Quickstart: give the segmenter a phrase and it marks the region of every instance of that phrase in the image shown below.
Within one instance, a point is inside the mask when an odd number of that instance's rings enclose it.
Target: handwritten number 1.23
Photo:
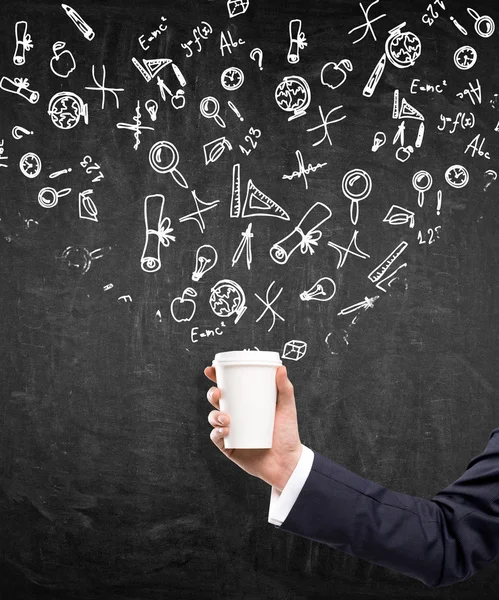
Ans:
[[[247,149],[243,146],[239,145],[240,151],[246,155],[249,155],[251,151],[257,147],[257,143],[255,140],[261,137],[261,131],[252,127],[249,130],[249,135],[246,135],[244,139],[251,145],[251,148]]]
[[[427,231],[428,237],[429,235],[428,240],[423,239],[423,235],[420,229],[418,232],[418,240],[419,244],[423,244],[428,243],[428,245],[431,245],[434,241],[435,243],[435,239],[439,239],[439,231],[441,228],[441,226],[437,226],[433,229],[434,228],[429,228]]]
[[[85,168],[87,174],[92,174],[92,171],[97,171],[101,169],[100,165],[96,163],[89,165],[92,161],[92,157],[88,155],[80,162],[81,167]],[[100,174],[91,181],[93,182],[97,182],[104,178],[104,176],[100,170]]]
[[[439,17],[439,13],[435,10],[434,5],[439,6],[443,10],[445,10],[445,4],[440,0],[434,0],[434,2],[428,5],[425,13],[422,17],[422,21],[430,26],[433,25],[434,21]]]

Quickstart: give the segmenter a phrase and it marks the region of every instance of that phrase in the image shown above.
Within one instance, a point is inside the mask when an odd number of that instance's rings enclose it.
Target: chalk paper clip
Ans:
[[[35,104],[38,102],[40,96],[39,92],[29,89],[30,84],[27,78],[14,78],[14,80],[4,76],[0,81],[0,88],[6,91],[11,93],[16,94],[28,100],[30,103]]]
[[[293,252],[299,247],[304,255],[308,250],[312,255],[314,252],[313,246],[317,246],[319,240],[322,236],[322,232],[317,228],[332,216],[331,210],[324,204],[320,202],[316,202],[307,212],[292,232],[271,247],[270,252],[271,257],[276,263],[281,264],[286,263]]]

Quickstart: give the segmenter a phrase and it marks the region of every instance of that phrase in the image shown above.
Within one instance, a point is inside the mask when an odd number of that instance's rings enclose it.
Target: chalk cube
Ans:
[[[249,4],[249,0],[228,0],[227,5],[228,11],[231,18],[239,15],[245,13],[248,8]]]
[[[282,354],[282,358],[297,361],[301,359],[305,355],[307,348],[307,343],[303,341],[299,340],[289,340],[285,345]]]

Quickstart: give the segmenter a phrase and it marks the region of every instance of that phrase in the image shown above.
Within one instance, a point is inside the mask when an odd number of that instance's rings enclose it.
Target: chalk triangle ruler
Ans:
[[[132,57],[132,61],[133,63],[142,75],[147,82],[151,81],[161,70],[172,62],[172,60],[164,58],[160,59],[142,59],[142,65],[136,58]]]
[[[242,217],[265,216],[279,218],[285,220],[290,220],[288,213],[278,204],[256,187],[250,178],[247,184],[247,192],[242,214]]]
[[[240,164],[238,163],[233,165],[232,180],[232,191],[230,209],[230,217],[242,217],[265,216],[279,218],[285,220],[289,220],[289,215],[279,204],[274,201],[255,186],[251,179],[247,182],[247,189],[244,207],[241,207],[241,187]]]
[[[399,90],[395,90],[394,93],[393,111],[392,115],[393,119],[414,119],[423,121],[425,120],[423,115],[409,103],[403,98],[401,102],[399,102]]]

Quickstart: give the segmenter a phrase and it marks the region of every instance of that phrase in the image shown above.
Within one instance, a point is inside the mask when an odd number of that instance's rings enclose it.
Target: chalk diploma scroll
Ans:
[[[283,264],[287,262],[292,253],[299,247],[302,253],[309,251],[312,255],[314,252],[312,246],[317,245],[318,241],[322,236],[322,232],[317,228],[332,216],[331,210],[324,204],[320,202],[316,202],[307,212],[292,232],[271,247],[270,254],[273,260],[279,264]]]
[[[160,194],[146,196],[144,203],[144,214],[146,237],[144,248],[141,259],[141,268],[148,273],[156,272],[161,268],[160,245],[168,247],[171,241],[175,241],[175,237],[169,234],[174,230],[170,227],[171,223],[169,217],[163,218],[163,211],[165,200],[164,196]]]

